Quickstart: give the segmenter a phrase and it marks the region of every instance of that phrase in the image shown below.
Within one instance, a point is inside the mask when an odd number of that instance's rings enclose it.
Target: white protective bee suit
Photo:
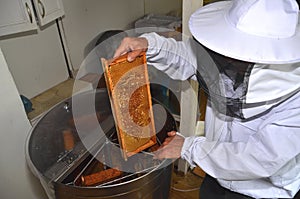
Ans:
[[[214,3],[199,9],[190,19],[190,28],[194,38],[184,42],[178,42],[173,39],[167,39],[156,34],[152,33],[141,35],[148,40],[147,60],[151,65],[168,74],[171,78],[183,80],[196,77],[207,92],[209,97],[205,120],[205,136],[185,138],[184,144],[180,155],[193,166],[198,165],[208,174],[217,179],[221,186],[236,192],[256,198],[292,198],[298,191],[300,186],[300,49],[298,14],[298,5],[293,1],[280,1],[283,5],[276,5],[279,1],[262,0],[258,1],[249,0],[247,1],[229,1]],[[284,29],[283,36],[270,36],[271,39],[259,40],[264,33],[252,33],[256,36],[240,37],[238,41],[232,41],[238,37],[234,32],[230,34],[224,30],[222,34],[210,31],[221,31],[214,27],[220,25],[221,21],[211,20],[218,14],[220,19],[227,12],[227,19],[239,20],[246,8],[253,18],[252,10],[255,9],[259,12],[267,8],[282,9],[291,14],[289,21],[296,24],[293,31]],[[245,65],[241,73],[236,72],[236,68],[231,68],[218,58],[218,54],[244,61]],[[274,39],[283,43],[296,34],[298,43],[289,42],[286,48],[279,48],[280,44],[272,43]],[[241,21],[239,31],[246,31],[248,19],[244,17],[245,22]],[[258,28],[263,28],[264,18],[260,16],[261,23]],[[217,35],[222,38],[215,39]],[[252,37],[252,41],[246,40]]]

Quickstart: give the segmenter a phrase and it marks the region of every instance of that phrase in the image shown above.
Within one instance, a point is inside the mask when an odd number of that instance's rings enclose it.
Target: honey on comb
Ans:
[[[113,61],[102,59],[102,64],[104,71],[106,82],[111,103],[112,110],[114,117],[117,130],[119,143],[123,151],[124,159],[156,144],[156,138],[153,114],[149,81],[145,53],[143,53],[132,62],[127,62],[127,54]]]

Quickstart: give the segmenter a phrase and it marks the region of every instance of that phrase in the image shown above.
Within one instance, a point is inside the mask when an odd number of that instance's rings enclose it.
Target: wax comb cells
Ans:
[[[115,60],[108,60],[102,59],[102,65],[104,69],[104,72],[112,109],[117,130],[119,143],[125,159],[155,144],[156,142],[156,138],[153,114],[149,81],[145,53],[141,53],[134,61],[130,62],[127,61],[127,55],[123,55]]]

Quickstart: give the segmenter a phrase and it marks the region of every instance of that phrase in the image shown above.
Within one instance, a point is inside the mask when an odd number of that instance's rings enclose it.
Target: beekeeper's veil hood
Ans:
[[[207,91],[214,105],[219,111],[231,116],[245,119],[255,117],[264,113],[274,106],[279,104],[300,90],[300,43],[299,8],[296,0],[282,0],[278,1],[270,0],[235,0],[231,1],[223,1],[210,4],[203,7],[196,11],[191,17],[189,23],[190,30],[195,40],[200,43],[202,47],[198,51],[203,51],[199,61],[198,76],[199,80]]]

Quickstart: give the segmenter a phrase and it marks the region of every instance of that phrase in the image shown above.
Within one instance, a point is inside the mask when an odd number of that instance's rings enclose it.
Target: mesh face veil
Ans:
[[[201,86],[208,95],[209,99],[209,105],[218,112],[226,116],[242,119],[250,120],[258,117],[270,111],[274,106],[278,105],[295,94],[300,91],[300,84],[299,80],[300,74],[300,70],[299,63],[287,64],[260,64],[243,61],[227,57],[212,51],[194,40],[193,46],[197,56],[197,78]]]
[[[242,112],[243,105],[247,92],[249,77],[252,69],[254,65],[254,63],[242,61],[230,58],[214,52],[206,48],[195,41],[195,46],[198,58],[198,64],[197,79],[204,90],[207,94],[211,102],[211,106],[221,113],[228,116],[238,118],[245,119]]]

